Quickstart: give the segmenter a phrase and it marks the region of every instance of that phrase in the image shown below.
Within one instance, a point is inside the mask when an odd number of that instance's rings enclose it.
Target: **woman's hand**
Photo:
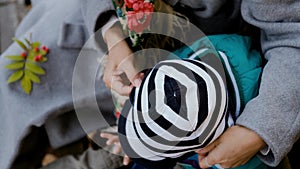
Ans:
[[[252,158],[255,154],[266,146],[265,142],[263,141],[261,137],[257,135],[254,131],[242,126],[233,126],[228,129],[216,140],[204,148],[196,151],[199,155],[199,164],[201,168],[207,168],[213,166],[211,165],[220,164],[224,168],[236,167],[244,164]]]
[[[135,69],[134,65],[132,52],[123,37],[121,28],[117,26],[113,26],[112,28],[108,29],[105,35],[105,39],[109,50],[108,57],[108,61],[104,73],[103,79],[107,87],[112,89],[122,95],[129,95],[133,87],[134,86],[138,87],[141,82],[141,75],[139,75],[137,70]],[[125,74],[127,78],[132,84],[126,84],[121,77],[122,74]]]

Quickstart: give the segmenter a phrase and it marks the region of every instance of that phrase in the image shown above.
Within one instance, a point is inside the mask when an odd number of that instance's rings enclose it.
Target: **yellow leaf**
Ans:
[[[21,81],[21,86],[26,94],[30,94],[30,93],[32,89],[32,83],[29,78],[28,78],[24,76]]]
[[[19,40],[15,38],[12,39],[20,46],[20,47],[26,51],[28,51],[28,50],[25,44]]]
[[[20,71],[17,71],[10,76],[7,81],[7,83],[11,83],[16,81],[20,79],[22,79],[20,78],[24,75],[24,71],[22,70],[18,70]]]
[[[40,75],[44,75],[45,74],[45,70],[39,66],[33,63],[31,63],[27,62],[25,68],[26,66],[26,69],[32,72]]]
[[[5,68],[8,69],[14,70],[23,68],[24,66],[24,62],[13,62],[13,63],[6,65]]]

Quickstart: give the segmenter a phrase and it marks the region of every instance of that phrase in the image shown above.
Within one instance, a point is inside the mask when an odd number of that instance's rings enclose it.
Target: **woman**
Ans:
[[[229,2],[230,1],[183,1],[168,1],[177,11],[191,11],[185,14],[205,33],[212,34],[239,32],[241,27],[242,22],[240,16],[240,10],[244,20],[261,29],[261,45],[264,56],[268,62],[264,68],[259,95],[247,104],[242,114],[237,120],[237,125],[229,129],[217,140],[205,148],[198,151],[199,155],[200,165],[203,169],[215,164],[219,164],[225,168],[238,166],[245,163],[253,156],[257,154],[262,161],[271,166],[277,166],[289,151],[299,137],[300,130],[299,113],[300,70],[298,65],[299,61],[299,38],[290,38],[296,36],[299,32],[299,20],[300,16],[296,11],[294,6],[300,6],[299,2],[295,1],[287,3],[280,1],[271,2],[263,0],[253,2],[249,0]],[[131,55],[131,51],[124,40],[114,46],[113,44],[123,35],[121,29],[116,27],[112,27],[104,34],[109,50],[108,64],[105,71],[104,78],[106,85],[122,94],[127,94],[131,91],[132,87],[123,84],[113,78],[114,71],[118,68],[118,72],[124,72],[130,80],[134,86],[139,86],[141,81],[132,63],[128,60],[121,62],[123,57]],[[122,50],[122,56],[119,55]]]

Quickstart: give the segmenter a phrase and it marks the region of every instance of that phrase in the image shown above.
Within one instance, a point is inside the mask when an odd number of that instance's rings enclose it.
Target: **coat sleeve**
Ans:
[[[111,17],[111,16],[115,15],[115,9],[112,0],[84,0],[85,2],[86,3],[82,3],[81,11],[82,11],[83,18],[89,34],[94,35],[95,33],[96,41],[101,45],[105,44],[104,43],[103,38],[101,32],[101,28],[108,22]]]
[[[279,0],[270,1],[268,0],[244,0],[242,3],[242,14],[245,20],[251,24],[261,28],[261,38],[262,50],[267,62],[262,74],[261,83],[258,96],[249,102],[246,106],[243,113],[237,120],[237,124],[244,126],[253,130],[261,136],[271,150],[265,155],[259,154],[258,156],[262,161],[271,166],[276,166],[290,150],[299,137],[300,133],[300,35],[300,15],[299,11],[300,5],[300,1],[296,0],[283,1]]]

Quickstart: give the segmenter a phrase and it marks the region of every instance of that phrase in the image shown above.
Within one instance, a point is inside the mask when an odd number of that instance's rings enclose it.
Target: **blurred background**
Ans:
[[[0,0],[0,55],[12,42],[12,37],[14,37],[14,32],[16,28],[22,19],[31,8],[31,1],[29,0]]]

